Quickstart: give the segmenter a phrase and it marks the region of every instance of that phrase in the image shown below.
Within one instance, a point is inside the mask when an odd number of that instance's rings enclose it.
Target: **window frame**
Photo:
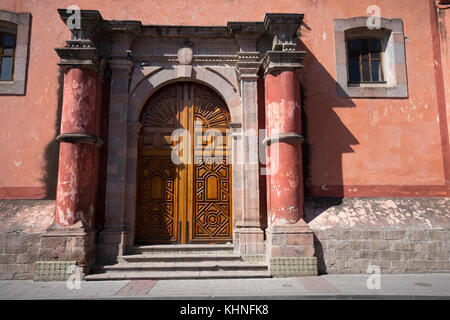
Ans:
[[[2,10],[0,10],[0,34],[9,33],[14,35],[15,39],[15,43],[13,57],[12,76],[11,80],[0,80],[0,95],[26,95],[26,87],[30,36],[30,32],[31,14],[27,13],[18,13]]]
[[[16,53],[17,39],[17,33],[7,32],[9,31],[2,31],[0,28],[0,74],[1,76],[3,56],[4,57],[12,57],[11,78],[9,79],[2,80],[0,76],[0,82],[7,81],[14,81],[15,58]],[[7,49],[13,49],[13,51],[12,55],[8,55],[4,54],[4,51],[5,47],[3,43],[4,35],[9,35],[13,37],[14,39],[14,43],[12,47],[7,47]]]
[[[408,98],[408,83],[407,79],[405,43],[402,20],[398,19],[390,19],[380,18],[380,28],[371,30],[367,28],[367,16],[347,19],[334,19],[335,38],[336,70],[337,96],[344,98]],[[347,44],[349,40],[358,38],[371,39],[376,39],[380,41],[382,54],[382,64],[383,82],[353,82],[349,81],[349,56]]]

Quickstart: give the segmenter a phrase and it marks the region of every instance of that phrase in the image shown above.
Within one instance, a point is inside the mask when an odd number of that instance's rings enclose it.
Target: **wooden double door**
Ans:
[[[145,105],[141,114],[142,127],[139,141],[137,186],[136,243],[184,243],[195,242],[214,243],[232,241],[231,137],[228,133],[230,117],[226,104],[211,88],[192,82],[178,82],[164,87],[156,92]]]

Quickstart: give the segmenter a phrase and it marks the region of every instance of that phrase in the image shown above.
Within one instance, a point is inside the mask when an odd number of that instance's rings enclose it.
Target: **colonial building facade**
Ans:
[[[0,138],[3,148],[0,174],[0,279],[63,280],[77,265],[88,280],[162,278],[280,277],[340,273],[359,273],[377,269],[384,273],[450,272],[450,158],[449,129],[450,65],[447,33],[449,20],[448,1],[420,0],[407,0],[349,1],[345,4],[332,0],[302,1],[145,1],[133,5],[103,0],[45,4],[8,0],[0,5]]]

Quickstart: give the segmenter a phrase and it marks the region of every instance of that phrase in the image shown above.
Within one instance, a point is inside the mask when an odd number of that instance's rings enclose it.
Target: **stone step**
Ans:
[[[268,269],[267,265],[259,263],[241,262],[227,261],[223,262],[211,261],[200,261],[198,262],[155,262],[133,263],[121,263],[113,265],[105,266],[102,268],[104,272],[134,272],[157,271],[167,272],[180,271],[229,271],[233,270],[237,271],[264,270]]]
[[[136,254],[173,254],[177,253],[190,254],[234,254],[234,248],[232,244],[228,243],[226,244],[184,244],[162,245],[137,245],[132,247],[132,252]]]
[[[135,262],[172,262],[209,261],[242,261],[241,256],[237,254],[216,254],[212,253],[208,254],[184,254],[186,253],[178,254],[152,254],[144,253],[146,254],[128,255],[119,257],[119,261],[128,262],[130,263]]]
[[[128,272],[110,272],[99,274],[93,274],[85,276],[85,281],[115,280],[146,280],[150,279],[157,280],[180,279],[215,279],[248,278],[267,278],[271,277],[269,270],[241,270],[237,271],[233,270],[234,271],[174,271],[170,272],[158,271]]]

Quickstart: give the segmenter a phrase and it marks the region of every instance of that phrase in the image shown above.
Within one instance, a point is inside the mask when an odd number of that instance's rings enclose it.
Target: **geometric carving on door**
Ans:
[[[137,238],[141,241],[146,240],[173,241],[176,237],[174,222],[176,219],[174,208],[175,170],[174,165],[170,157],[165,158],[161,157],[141,157],[139,163],[139,182],[140,196],[137,226]]]
[[[194,201],[194,224],[192,239],[197,240],[213,241],[216,240],[230,240],[232,233],[230,202],[231,198],[230,187],[230,173],[229,171],[230,165],[226,164],[224,159],[221,164],[207,159],[198,159],[199,164],[195,164],[194,183],[196,191]]]

